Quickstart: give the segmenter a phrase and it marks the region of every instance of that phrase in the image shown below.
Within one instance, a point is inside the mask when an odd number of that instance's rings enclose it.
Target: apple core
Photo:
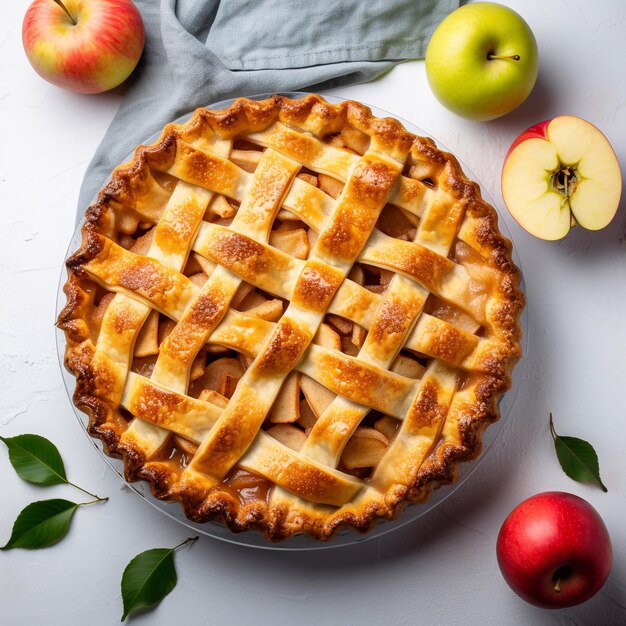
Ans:
[[[553,189],[562,194],[567,200],[575,192],[579,181],[579,174],[575,166],[565,166],[561,165],[559,169],[551,175],[551,182]]]
[[[562,196],[561,205],[563,209],[567,208],[571,212],[571,207],[569,203],[570,197],[574,195],[578,186],[580,179],[580,175],[576,166],[566,166],[560,165],[558,170],[551,175],[550,180],[550,185],[553,190]],[[578,225],[573,213],[570,213],[570,222],[572,227]]]

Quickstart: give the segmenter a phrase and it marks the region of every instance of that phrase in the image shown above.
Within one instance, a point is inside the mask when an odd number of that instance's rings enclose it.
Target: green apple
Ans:
[[[436,97],[446,108],[463,117],[483,121],[494,119],[508,113],[522,103],[531,92],[538,74],[538,52],[535,38],[527,23],[514,11],[497,3],[481,2],[463,6],[448,15],[436,29],[429,43],[426,54],[426,70],[429,83]]]

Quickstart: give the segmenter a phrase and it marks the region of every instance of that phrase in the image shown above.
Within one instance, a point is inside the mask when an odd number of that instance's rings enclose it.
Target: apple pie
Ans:
[[[80,247],[68,259],[67,303],[57,320],[66,337],[65,365],[76,376],[75,405],[89,416],[89,433],[102,441],[107,454],[123,458],[127,480],[148,480],[154,497],[181,503],[188,518],[196,522],[220,521],[236,532],[256,529],[273,541],[303,532],[325,541],[341,526],[366,531],[380,518],[395,518],[407,504],[424,502],[435,487],[455,481],[458,463],[479,455],[483,429],[498,418],[498,400],[509,387],[512,367],[520,354],[519,318],[524,302],[509,242],[498,230],[496,211],[481,198],[478,185],[467,179],[455,158],[428,139],[411,134],[395,119],[374,117],[367,107],[351,100],[332,105],[315,94],[294,100],[279,96],[261,101],[238,99],[225,110],[198,109],[187,123],[167,125],[155,144],[138,147],[130,161],[117,167],[86,213]]]

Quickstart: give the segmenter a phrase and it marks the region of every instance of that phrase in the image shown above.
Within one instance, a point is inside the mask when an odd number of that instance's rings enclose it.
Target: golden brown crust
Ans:
[[[325,541],[339,528],[349,526],[365,533],[378,518],[395,518],[409,502],[424,502],[437,486],[455,481],[457,464],[480,454],[482,430],[498,418],[497,400],[510,386],[510,371],[520,355],[520,315],[525,301],[519,287],[519,273],[511,258],[511,244],[498,231],[496,211],[482,200],[478,186],[466,178],[454,156],[438,150],[431,140],[411,135],[396,120],[375,118],[366,106],[350,101],[332,105],[313,95],[295,101],[279,96],[262,101],[238,99],[225,111],[198,110],[186,125],[168,125],[154,145],[138,147],[131,161],[116,168],[94,204],[87,209],[81,247],[68,259],[67,303],[57,322],[68,338],[64,364],[76,376],[75,405],[89,416],[89,433],[102,440],[106,454],[123,458],[127,480],[147,480],[155,497],[180,501],[188,518],[199,523],[218,519],[235,532],[257,529],[273,542],[303,531]],[[189,184],[216,190],[229,198],[238,199],[240,181],[233,165],[202,149],[206,136],[222,141],[259,132],[268,149],[280,140],[281,154],[314,169],[324,155],[312,135],[324,137],[339,132],[347,125],[369,135],[371,155],[361,160],[348,182],[343,204],[320,239],[319,250],[338,259],[354,259],[362,247],[344,235],[352,231],[356,239],[367,237],[375,222],[377,213],[367,214],[391,194],[392,202],[419,212],[429,185],[404,176],[398,178],[394,159],[432,168],[439,187],[454,201],[445,214],[453,234],[478,254],[489,271],[489,291],[479,305],[491,335],[463,389],[449,391],[429,381],[423,384],[407,414],[406,438],[429,432],[434,442],[421,465],[408,468],[404,480],[386,484],[382,492],[365,484],[351,501],[343,502],[354,489],[348,482],[296,457],[288,462],[281,474],[281,485],[309,501],[310,505],[276,493],[267,501],[243,502],[221,483],[187,471],[183,478],[171,464],[148,457],[132,437],[122,437],[129,425],[119,406],[110,400],[119,383],[114,372],[94,358],[93,327],[89,317],[96,293],[92,268],[104,261],[120,290],[132,290],[170,314],[176,307],[167,299],[191,288],[151,260],[116,268],[116,259],[130,254],[109,241],[115,232],[124,232],[143,220],[157,221],[170,196],[151,172],[165,172]],[[244,276],[267,272],[268,250],[252,238],[215,226],[209,235],[215,240],[212,260]],[[458,265],[436,252],[436,240],[430,249],[404,241],[395,248],[403,253],[389,265],[436,292]],[[311,338],[285,318],[256,368],[264,375],[284,374],[292,369]],[[309,310],[324,312],[342,280],[325,264],[310,259],[296,286],[293,301]],[[388,338],[408,332],[413,313],[391,299],[384,302],[369,334],[385,344]],[[439,324],[445,331],[430,344],[434,356],[456,365],[469,358],[467,333]],[[356,383],[371,395],[369,407],[375,406],[381,379],[375,368],[352,367],[350,360],[340,360],[332,365],[343,373],[340,381],[351,381],[343,392],[348,399]],[[138,412],[162,421],[166,418],[153,404],[178,406],[180,396],[151,388],[151,403]],[[206,298],[195,301],[199,327],[217,324],[222,305]],[[355,156],[337,156],[338,178],[347,177]],[[175,240],[179,233],[196,227],[191,223],[176,226],[166,239]],[[277,121],[282,123],[279,140],[271,133]],[[228,447],[229,427],[218,448]],[[152,293],[155,283],[167,289],[162,294]],[[435,207],[429,219],[442,225]],[[271,263],[283,264],[283,257],[275,253]],[[291,131],[299,126],[312,134]],[[458,218],[465,214],[457,233]]]

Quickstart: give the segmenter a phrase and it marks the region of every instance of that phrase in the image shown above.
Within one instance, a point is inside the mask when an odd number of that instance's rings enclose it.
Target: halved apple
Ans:
[[[619,162],[609,142],[602,132],[589,122],[574,116],[560,116],[537,124],[524,131],[513,143],[504,161],[501,184],[504,202],[512,215],[524,229],[540,239],[555,240],[563,238],[576,223],[589,230],[598,230],[608,225],[616,213],[620,200],[622,183]]]

